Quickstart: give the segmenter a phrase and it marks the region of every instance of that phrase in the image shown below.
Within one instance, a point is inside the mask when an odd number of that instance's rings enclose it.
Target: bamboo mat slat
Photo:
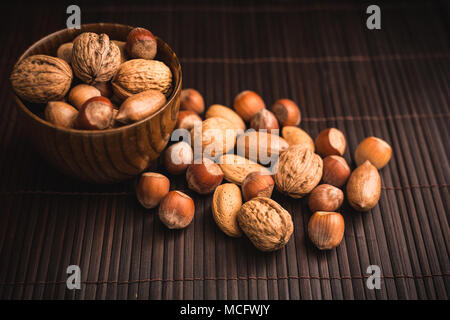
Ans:
[[[0,34],[4,50],[0,52],[2,75],[0,82],[0,177],[0,299],[374,299],[448,299],[450,294],[449,230],[450,188],[450,102],[450,59],[447,5],[443,2],[379,2],[382,12],[382,30],[370,31],[365,27],[365,6],[357,2],[283,2],[279,4],[264,2],[225,3],[214,5],[199,1],[195,6],[174,2],[144,5],[131,1],[126,5],[111,3],[81,4],[83,23],[104,21],[147,27],[170,44],[182,62],[184,87],[194,87],[204,94],[207,105],[219,103],[231,106],[234,96],[244,89],[258,91],[269,105],[278,98],[288,97],[298,102],[302,111],[302,127],[314,137],[322,130],[332,126],[341,129],[347,137],[348,147],[344,156],[353,168],[352,153],[365,136],[374,135],[386,140],[393,146],[393,159],[381,172],[382,190],[380,203],[368,213],[356,213],[346,202],[341,209],[346,223],[345,238],[337,249],[327,252],[317,251],[306,235],[309,212],[306,200],[292,200],[276,192],[272,197],[293,215],[294,233],[286,247],[275,253],[259,253],[245,237],[238,239],[229,238],[218,229],[211,216],[211,196],[200,196],[188,191],[183,177],[172,178],[172,187],[190,193],[196,202],[195,220],[186,230],[169,231],[160,223],[155,210],[145,210],[137,203],[134,192],[135,180],[107,186],[91,185],[72,180],[58,173],[33,150],[26,139],[12,97],[8,77],[18,56],[35,41],[65,26],[65,8],[62,4],[44,5],[22,4],[0,8],[8,31]],[[68,290],[66,268],[72,264],[79,265],[82,271],[82,290]],[[368,265],[379,265],[382,272],[381,290],[371,290],[366,286]]]

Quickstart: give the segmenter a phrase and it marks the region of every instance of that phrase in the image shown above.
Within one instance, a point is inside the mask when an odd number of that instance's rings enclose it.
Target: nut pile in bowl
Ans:
[[[134,28],[129,34],[125,42],[110,39],[108,35],[85,32],[78,35],[69,43],[61,44],[56,53],[57,57],[41,54],[29,56],[15,65],[10,78],[13,89],[20,98],[29,102],[43,105],[45,120],[59,127],[88,130],[96,130],[109,129],[136,122],[148,117],[163,107],[172,87],[172,74],[170,68],[161,61],[154,60],[157,52],[157,40],[149,30],[142,28]]]
[[[165,149],[162,162],[168,175],[184,175],[189,189],[201,195],[212,195],[211,214],[218,227],[229,237],[241,237],[244,233],[257,249],[264,251],[275,251],[287,244],[294,230],[294,224],[290,213],[271,198],[274,189],[295,201],[308,197],[308,206],[312,212],[307,229],[310,240],[320,250],[332,249],[340,244],[344,235],[344,217],[338,211],[344,200],[344,194],[351,207],[362,212],[372,209],[379,201],[381,189],[381,179],[378,171],[388,163],[393,152],[388,143],[376,137],[367,137],[357,147],[354,154],[356,168],[353,172],[343,156],[347,147],[346,139],[342,131],[335,128],[326,128],[313,140],[307,132],[300,128],[301,112],[296,103],[288,99],[280,99],[267,108],[263,100],[257,93],[247,90],[235,96],[233,108],[217,104],[211,105],[206,111],[203,96],[196,89],[186,89],[181,92],[181,105],[176,128],[187,130],[190,140],[176,142]],[[161,173],[148,172],[141,175],[136,191],[139,202],[147,209],[159,207],[158,212],[160,220],[170,229],[184,229],[194,218],[195,204],[193,199],[181,191],[170,191],[170,179]],[[276,155],[276,163],[269,168],[263,160],[262,154]],[[210,150],[209,157],[195,155],[196,148],[203,152]],[[201,129],[200,134],[196,134],[197,128]]]

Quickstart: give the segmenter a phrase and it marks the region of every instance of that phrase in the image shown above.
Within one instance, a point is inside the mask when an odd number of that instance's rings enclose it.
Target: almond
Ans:
[[[373,208],[379,201],[381,190],[381,178],[376,167],[371,164],[367,159],[363,164],[356,168],[352,173],[347,183],[347,198],[350,205],[355,209],[359,211],[367,211]]]
[[[247,175],[252,172],[258,171],[266,174],[270,174],[269,170],[255,162],[247,159],[241,156],[233,154],[225,154],[220,157],[218,163],[223,171],[225,180],[236,184],[241,185]]]
[[[213,117],[219,117],[228,120],[232,124],[235,129],[240,129],[244,131],[246,130],[246,126],[242,118],[234,111],[232,109],[222,105],[218,104],[215,104],[210,106],[206,112],[205,117],[207,119]]]
[[[242,199],[240,189],[236,184],[230,183],[225,183],[216,188],[213,196],[212,207],[212,211],[214,220],[220,229],[226,234],[231,237],[241,237],[242,233],[237,220],[237,215],[242,205]]]
[[[247,158],[254,161],[258,161],[263,164],[268,164],[271,160],[272,157],[278,157],[278,155],[289,147],[289,144],[282,138],[276,135],[273,135],[269,133],[249,130],[249,131],[242,135],[238,137],[237,142],[237,147],[238,153],[243,155]]]
[[[286,126],[282,128],[282,137],[288,142],[289,146],[292,146],[298,144],[302,145],[307,148],[311,150],[313,152],[315,151],[314,142],[307,132],[297,127],[293,126]]]

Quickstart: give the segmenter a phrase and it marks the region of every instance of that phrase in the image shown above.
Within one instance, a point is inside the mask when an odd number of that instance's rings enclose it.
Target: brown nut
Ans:
[[[346,161],[343,157],[335,155],[331,155],[323,158],[323,175],[322,179],[324,183],[339,187],[343,186],[349,178],[351,171]]]
[[[115,44],[116,44],[119,49],[120,53],[120,62],[122,63],[126,62],[129,58],[128,54],[126,50],[126,42],[122,41],[114,40],[111,41]]]
[[[271,199],[262,197],[257,197],[243,204],[237,215],[239,225],[242,230],[247,236],[256,248],[262,251],[274,251],[284,247],[291,237],[293,230],[293,222],[290,214],[276,202]]]
[[[45,55],[33,55],[22,60],[14,66],[10,79],[14,91],[19,97],[27,101],[35,103],[46,103],[49,101],[62,101],[70,88],[73,76],[71,67],[68,63],[61,59]]]
[[[177,121],[176,126],[177,129],[184,129],[189,131],[193,129],[196,123],[201,124],[202,120],[198,114],[192,111],[188,110],[181,110],[179,112]]]
[[[198,114],[200,114],[204,112],[204,101],[203,97],[197,90],[189,88],[190,89],[184,89],[181,91],[180,100],[180,110],[187,110],[192,111]]]
[[[113,119],[114,113],[113,115],[114,108],[110,100],[101,96],[91,98],[84,103],[80,109],[76,121],[76,127],[80,129],[95,130],[99,130],[109,128]]]
[[[308,225],[308,234],[311,241],[315,244],[318,249],[323,250],[329,250],[338,246],[341,242],[343,238],[345,226],[344,220],[342,215],[338,213],[334,212],[326,212],[318,211],[313,214],[310,219]]]
[[[235,110],[240,116],[243,120],[248,121],[254,116],[257,112],[266,107],[264,102],[260,96],[256,93],[247,89],[246,91],[243,91],[236,96],[234,102],[234,106],[233,106]]]
[[[267,133],[277,134],[278,136],[279,132],[279,126],[278,121],[275,116],[272,112],[266,109],[262,109],[259,111],[254,115],[253,116],[250,121],[250,127],[256,130],[260,130],[263,129],[267,130]]]
[[[152,172],[146,172],[141,175],[136,190],[137,199],[141,204],[144,208],[150,209],[156,207],[165,196],[169,193],[170,183],[169,179],[163,175],[158,173]]]
[[[342,156],[344,154],[346,146],[346,140],[344,134],[339,130],[335,128],[328,128],[319,133],[316,139],[315,144],[316,151],[320,156],[325,157],[331,155],[338,155]]]
[[[163,162],[164,160],[164,165],[167,171],[171,174],[176,175],[184,173],[193,160],[193,151],[191,147],[188,143],[182,141],[174,144],[169,147],[165,150],[164,157]]]
[[[379,201],[381,190],[381,178],[376,167],[371,164],[367,159],[363,164],[356,168],[351,174],[346,187],[348,201],[351,206],[358,211],[367,211],[373,208]]]
[[[64,43],[58,47],[56,56],[61,59],[62,59],[68,63],[69,65],[71,62],[72,55],[73,43],[71,42],[69,43]]]
[[[242,186],[242,190],[243,198],[245,202],[250,200],[256,197],[263,197],[270,198],[272,194],[274,186],[274,181],[271,175],[259,172],[252,172],[247,175],[243,181]]]
[[[308,204],[312,212],[321,211],[325,211],[332,212],[338,209],[342,204],[344,197],[342,190],[331,185],[327,184],[321,184],[316,187],[309,195]]]
[[[194,127],[191,131],[191,139],[194,150],[202,151],[205,157],[216,157],[229,151],[234,148],[236,141],[236,131],[228,120],[217,117],[213,117],[203,121],[201,126]]]
[[[363,140],[357,147],[355,151],[355,161],[358,166],[368,160],[378,169],[382,168],[390,161],[392,154],[392,149],[390,145],[385,141],[379,138],[371,136]]]
[[[232,109],[222,105],[216,104],[210,106],[207,110],[205,114],[205,119],[216,117],[222,118],[229,121],[236,130],[240,130],[245,131],[246,127],[245,123],[241,117],[234,111]]]
[[[98,34],[90,32],[86,32],[79,35],[76,39],[73,44],[71,63],[74,73],[79,79],[88,84],[92,84],[98,82],[106,82],[110,80],[119,68],[121,61],[120,51],[116,44],[113,43],[106,34]]]
[[[166,96],[159,91],[155,90],[147,90],[131,96],[124,101],[120,107],[119,112],[116,117],[116,121],[127,124],[139,121],[151,115],[160,109],[166,102]]]
[[[47,105],[44,111],[45,119],[51,123],[57,126],[68,128],[72,128],[78,115],[78,110],[66,103],[61,101],[52,101],[47,103]]]
[[[269,164],[272,160],[284,151],[289,147],[288,143],[282,138],[277,135],[273,135],[268,133],[256,131],[249,131],[239,136],[236,143],[238,153],[243,155],[250,160],[257,161],[264,165]]]
[[[221,183],[223,179],[224,175],[219,165],[214,162],[208,158],[203,158],[201,163],[197,163],[198,161],[197,159],[194,163],[189,166],[186,172],[186,178],[188,186],[190,189],[200,194],[209,194],[213,192]]]
[[[284,126],[282,129],[282,137],[288,142],[289,146],[292,146],[298,144],[302,145],[307,148],[314,152],[315,150],[314,142],[312,138],[303,130],[297,127],[293,126]]]
[[[239,185],[243,185],[242,184],[245,178],[249,173],[257,171],[262,172],[266,174],[270,174],[270,171],[266,168],[257,163],[250,160],[244,157],[238,155],[232,154],[224,154],[219,158],[218,162],[221,168],[224,173],[224,178],[228,181]]]
[[[300,124],[301,119],[301,115],[299,107],[296,103],[289,99],[279,99],[272,105],[270,109],[274,114],[278,121],[281,126],[296,126]]]
[[[131,30],[127,37],[126,45],[126,49],[130,57],[134,59],[138,59],[138,58],[150,60],[156,56],[157,50],[157,43],[156,39],[152,33],[148,30],[144,28],[135,28]]]
[[[160,91],[165,95],[169,94],[172,82],[172,74],[170,68],[161,61],[141,59],[132,59],[121,64],[118,70],[111,81],[114,94],[120,99],[123,100],[135,94],[148,90],[156,90]]]
[[[85,84],[80,84],[75,86],[69,91],[68,98],[69,103],[71,103],[75,108],[80,109],[83,104],[88,100],[93,97],[101,96],[101,93],[96,87]]]
[[[319,156],[301,145],[295,145],[290,147],[280,155],[278,162],[275,166],[275,171],[274,179],[278,190],[294,198],[301,198],[313,190],[322,178],[323,168],[323,161]]]
[[[158,214],[161,221],[164,225],[170,229],[179,229],[184,228],[190,224],[193,219],[195,212],[195,205],[193,200],[187,195],[179,191],[170,191],[167,195],[161,202],[159,208]]]
[[[100,82],[93,85],[96,89],[100,91],[101,96],[103,96],[110,99],[113,95],[112,87],[110,82]]]
[[[231,237],[241,237],[242,233],[237,220],[237,215],[242,205],[241,191],[237,185],[230,183],[226,183],[217,187],[214,193],[212,203],[212,211],[214,220],[220,229],[226,234]]]

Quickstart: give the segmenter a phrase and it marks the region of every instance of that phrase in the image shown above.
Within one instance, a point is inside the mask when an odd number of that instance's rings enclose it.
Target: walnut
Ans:
[[[295,145],[290,147],[280,155],[277,163],[274,168],[276,173],[274,179],[278,190],[294,198],[301,198],[312,191],[321,179],[323,171],[323,162],[319,155],[316,154],[302,145]]]
[[[24,59],[14,66],[10,79],[13,88],[17,95],[23,99],[35,103],[46,103],[49,101],[55,101],[62,100],[70,88],[73,76],[70,66],[63,59],[45,55],[34,55]]]
[[[254,245],[257,248],[262,251],[274,251],[280,249],[288,242],[293,230],[293,222],[290,214],[276,202],[271,199],[262,197],[257,197],[243,204],[237,216],[239,225],[243,231]]]
[[[166,66],[163,62],[155,60],[133,59],[122,64],[112,80],[113,91],[119,98],[124,99],[134,94],[151,89],[160,91],[165,94],[168,94],[172,81],[172,74],[170,68]]]
[[[72,65],[75,75],[84,82],[90,84],[109,81],[113,76],[119,67],[121,62],[121,56],[119,48],[109,38],[107,34],[99,34],[87,32],[76,37],[72,51]]]

